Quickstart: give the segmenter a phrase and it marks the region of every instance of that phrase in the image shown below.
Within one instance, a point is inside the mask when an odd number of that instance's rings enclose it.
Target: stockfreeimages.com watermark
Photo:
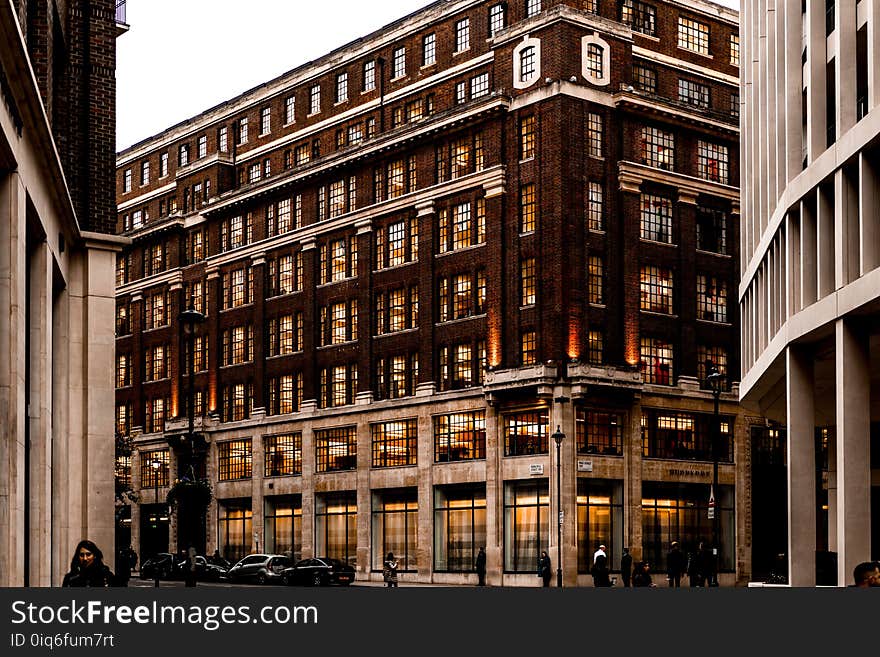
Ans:
[[[170,624],[199,626],[208,631],[215,631],[226,625],[234,625],[260,623],[265,624],[318,624],[318,611],[316,606],[299,606],[269,605],[254,609],[248,605],[239,606],[225,605],[168,605],[154,601],[150,604],[136,605],[115,605],[96,600],[82,603],[72,599],[69,603],[40,605],[19,600],[12,603],[12,624],[47,625],[53,624],[72,625],[85,625],[97,623],[126,625],[135,624]]]

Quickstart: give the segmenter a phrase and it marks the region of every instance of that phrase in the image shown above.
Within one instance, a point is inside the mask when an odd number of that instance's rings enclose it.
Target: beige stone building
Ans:
[[[755,499],[755,506],[787,501],[787,532],[780,536],[791,585],[850,584],[856,563],[880,556],[880,326],[880,72],[880,1],[838,2],[787,0],[773,3],[748,0],[742,6],[743,70],[742,278],[739,291],[742,320],[742,401],[772,419],[771,436],[778,437],[787,468],[780,499]]]
[[[112,163],[115,126],[113,73],[116,35],[124,29],[122,15],[115,13],[113,0],[92,2],[85,21],[68,21],[69,12],[81,15],[81,2],[36,3],[1,0],[0,9],[0,335],[0,586],[59,586],[77,542],[86,537],[98,543],[112,567],[114,550],[113,413],[113,328],[115,252],[129,240],[112,235]],[[92,42],[87,56],[84,41]]]

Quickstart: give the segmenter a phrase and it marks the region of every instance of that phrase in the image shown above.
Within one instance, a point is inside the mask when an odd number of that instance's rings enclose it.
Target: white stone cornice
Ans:
[[[177,186],[176,179],[171,182],[161,187],[143,194],[129,198],[129,199],[117,204],[117,212],[123,212],[132,207],[144,203],[148,202],[163,195],[176,190]]]
[[[632,53],[633,57],[641,57],[647,60],[661,64],[712,80],[739,87],[740,82],[738,77],[726,74],[674,57],[659,52],[634,45],[632,48]]]
[[[680,194],[698,195],[703,194],[739,201],[739,189],[729,185],[707,181],[696,177],[652,167],[646,165],[628,161],[622,161],[618,163],[619,171],[619,177],[622,191],[625,179],[628,186],[639,186],[643,180],[647,180],[678,188]],[[632,191],[632,189],[627,189],[623,191]]]

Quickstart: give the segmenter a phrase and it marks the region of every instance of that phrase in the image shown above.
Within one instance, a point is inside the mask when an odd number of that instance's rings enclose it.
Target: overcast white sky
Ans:
[[[219,0],[127,0],[127,19],[131,30],[117,40],[117,150],[121,150],[300,65],[430,4],[433,0]],[[739,9],[739,0],[716,0],[721,4]]]

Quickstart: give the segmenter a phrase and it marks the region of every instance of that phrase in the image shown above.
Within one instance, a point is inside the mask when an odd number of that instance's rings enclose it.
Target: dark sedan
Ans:
[[[319,557],[320,558],[304,559],[284,571],[282,576],[284,584],[291,585],[301,584],[315,586],[324,586],[332,584],[343,585],[350,585],[355,580],[355,571],[354,567],[338,559]]]
[[[284,555],[264,554],[253,554],[245,557],[236,563],[226,571],[224,579],[233,582],[254,582],[258,584],[278,583],[282,582],[282,572],[291,565],[290,559]]]
[[[158,572],[159,579],[168,579],[172,577],[176,569],[178,559],[172,553],[159,553],[142,562],[140,572],[140,579],[155,579]]]
[[[224,577],[228,569],[224,566],[214,563],[209,562],[204,556],[200,555],[196,557],[196,579],[200,581],[211,581],[215,582]],[[181,560],[175,565],[174,576],[178,579],[186,579],[186,572],[189,567],[189,563],[185,560]]]

